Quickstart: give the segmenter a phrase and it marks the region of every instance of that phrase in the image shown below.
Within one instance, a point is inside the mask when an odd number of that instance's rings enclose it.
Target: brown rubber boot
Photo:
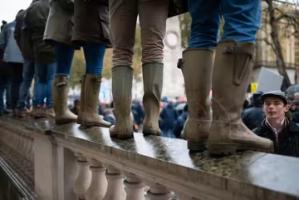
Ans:
[[[159,122],[161,92],[163,84],[163,64],[161,63],[148,63],[143,65],[142,69],[143,75],[143,80],[144,90],[143,103],[145,116],[143,124],[143,133],[145,136],[148,135],[160,135],[160,130],[158,120]]]
[[[83,94],[85,94],[81,91],[84,91],[85,85],[85,81],[86,75],[84,75],[81,81],[81,87],[80,102],[80,110],[78,114],[77,121],[78,124],[82,124],[82,120],[81,117],[80,112],[84,112],[84,108],[85,104],[84,101],[85,99]]]
[[[209,98],[209,94],[211,89],[212,79],[213,64],[214,58],[214,51],[207,49],[188,49],[183,52],[183,61],[182,70],[185,82],[185,88],[188,106],[188,117],[185,124],[183,131],[183,136],[187,139],[188,143],[188,149],[191,151],[203,151],[206,147],[206,143],[208,138],[208,134],[211,123],[211,103]]]
[[[86,127],[96,126],[105,127],[110,127],[111,125],[110,123],[102,119],[102,117],[98,115],[99,95],[100,88],[101,82],[101,77],[98,77],[94,75],[87,74],[84,80],[85,83],[83,84],[84,86],[83,90],[81,90],[81,96],[83,95],[84,100],[83,101],[83,109],[80,108],[79,114],[81,122],[82,125]]]
[[[246,127],[241,120],[241,113],[243,104],[253,65],[254,51],[255,47],[253,43],[222,42],[218,46],[216,50],[215,66],[213,76],[213,97],[212,102],[213,114],[213,118],[208,141],[208,150],[211,155],[221,155],[230,154],[240,150],[253,150],[269,152],[273,152],[273,143],[269,140],[258,136]]]
[[[129,66],[114,66],[112,69],[112,87],[113,101],[114,111],[116,122],[110,129],[110,133],[111,137],[114,137],[120,139],[127,139],[133,137],[133,122],[131,116],[131,109],[132,91],[133,69]]]
[[[77,118],[77,116],[70,111],[67,104],[68,94],[68,80],[66,76],[61,75],[57,75],[55,78],[53,88],[53,92],[55,120],[56,124],[65,124],[67,123],[76,122]]]

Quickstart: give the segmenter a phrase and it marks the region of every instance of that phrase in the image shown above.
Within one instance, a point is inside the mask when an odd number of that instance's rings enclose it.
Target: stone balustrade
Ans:
[[[108,129],[96,127],[85,129],[76,124],[69,124],[56,126],[50,121],[41,120],[32,122],[28,120],[19,121],[12,119],[0,119],[0,143],[9,146],[34,163],[34,189],[41,199],[52,200],[146,200],[168,200],[172,199],[191,200],[248,200],[299,199],[298,171],[299,167],[299,159],[257,152],[245,152],[225,157],[211,158],[206,152],[193,154],[189,154],[185,140],[151,136],[145,137],[140,133],[135,133],[134,138],[127,140],[118,140],[110,138]]]

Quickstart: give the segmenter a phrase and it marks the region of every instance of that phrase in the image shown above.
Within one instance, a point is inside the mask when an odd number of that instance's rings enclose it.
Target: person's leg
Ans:
[[[48,64],[47,63],[45,67],[47,68],[47,81],[45,85],[45,89],[46,93],[45,95],[46,99],[46,108],[49,109],[53,109],[53,101],[52,90],[54,78],[55,77],[56,67],[57,66],[56,62],[54,63]]]
[[[143,79],[144,91],[143,102],[145,114],[143,129],[144,135],[160,135],[160,131],[158,122],[159,116],[160,107],[160,103],[163,81],[163,51],[164,47],[163,42],[166,30],[166,21],[168,14],[168,10],[169,0],[163,0],[161,1],[139,1],[138,8],[141,30],[142,56],[142,64]],[[155,15],[152,15],[153,10],[155,10]]]
[[[256,0],[252,1],[248,0],[243,1],[233,0],[221,2],[223,15],[225,20],[223,41],[219,43],[216,49],[216,55],[212,86],[213,84],[213,97],[212,101],[213,117],[208,143],[208,149],[210,154],[226,154],[233,153],[239,150],[255,150],[268,152],[273,150],[273,144],[270,140],[259,137],[249,130],[243,123],[241,119],[241,112],[254,63],[255,49],[254,41],[256,32],[258,27],[257,22],[259,17],[260,5],[260,1]]]
[[[192,20],[191,26],[191,30],[188,48],[214,48],[217,44],[219,30],[220,18],[220,0],[212,0],[208,1],[202,0],[188,0],[188,7]]]
[[[135,31],[138,12],[137,4],[137,0],[126,0],[128,1],[111,0],[109,3],[110,17],[111,39],[112,44],[113,48],[113,55],[112,60],[113,66],[131,66],[132,64],[134,42],[135,40]]]
[[[12,67],[10,67],[10,63],[6,63],[5,70],[6,77],[7,81],[6,79],[5,89],[5,93],[4,97],[5,95],[6,112],[7,114],[11,112],[12,111],[12,107],[11,100],[12,99],[11,94],[12,81],[13,73]]]
[[[183,52],[183,56],[181,68],[183,73],[185,84],[185,89],[189,111],[189,114],[184,126],[183,133],[185,139],[186,137],[188,144],[188,149],[191,151],[201,151],[205,149],[211,120],[211,108],[209,96],[212,85],[212,77],[214,58],[214,49],[217,43],[219,31],[220,17],[220,0],[213,0],[209,1],[199,0],[196,1],[192,0],[188,0],[189,6],[188,4],[189,11],[192,18],[191,31],[188,48]]]
[[[133,49],[135,38],[135,32],[137,16],[138,11],[137,8],[137,0],[120,1],[118,0],[109,1],[111,33],[111,37],[113,49],[113,56],[112,60],[113,65],[112,72],[112,86],[113,102],[115,118],[115,125],[111,127],[110,132],[110,136],[123,139],[133,137],[133,122],[130,115],[131,113],[131,100],[133,72],[132,66]]]
[[[5,69],[4,71],[5,67],[4,64],[1,60],[0,62],[0,115],[4,114],[4,97],[5,85],[7,84],[5,73]]]
[[[10,63],[10,67],[11,67],[13,73],[12,74],[11,91],[11,106],[13,110],[13,114],[16,115],[17,104],[19,97],[19,93],[20,85],[22,81],[22,72],[23,64],[21,63]]]
[[[55,53],[56,61],[57,65],[56,74],[57,75],[69,76],[73,58],[74,54],[74,48],[71,46],[66,44],[60,43],[56,42],[58,43],[55,43]]]
[[[256,40],[256,33],[260,26],[261,22],[261,0],[246,0],[242,1],[234,0],[229,0],[227,1],[222,1],[221,6],[224,19],[225,20],[224,29],[222,40],[230,40],[243,43],[246,42],[250,42],[254,43]]]
[[[105,44],[97,43],[93,43],[87,42],[83,44],[83,48],[86,62],[86,74],[81,92],[81,96],[85,99],[83,102],[82,109],[80,109],[79,116],[81,124],[85,126],[98,126],[109,127],[110,123],[103,120],[98,114],[99,99],[99,95],[101,79],[101,75],[103,66],[103,62],[105,51]]]
[[[45,90],[44,85],[40,79],[40,75],[43,67],[44,67],[44,65],[36,63],[34,63],[35,71],[34,78],[34,82],[33,101],[33,110],[32,115],[36,118],[40,118],[45,116],[44,111],[43,113],[44,100],[44,96]]]
[[[86,74],[89,74],[97,76],[101,76],[103,67],[103,63],[105,52],[106,45],[102,43],[95,43],[87,42],[83,44],[83,47],[86,64]]]
[[[70,46],[62,43],[56,43],[55,46],[55,50],[57,65],[57,67],[53,89],[54,108],[55,114],[55,122],[58,124],[62,124],[72,122],[76,122],[77,118],[77,116],[72,113],[69,109],[67,104],[68,96],[68,78],[70,71],[74,53],[74,49]]]
[[[20,87],[19,93],[18,108],[20,112],[20,116],[24,116],[22,115],[26,113],[25,112],[23,113],[29,105],[26,105],[28,101],[28,97],[30,100],[30,93],[29,89],[30,89],[33,78],[34,72],[34,65],[32,61],[25,61],[23,65],[23,75],[22,73],[23,80]]]

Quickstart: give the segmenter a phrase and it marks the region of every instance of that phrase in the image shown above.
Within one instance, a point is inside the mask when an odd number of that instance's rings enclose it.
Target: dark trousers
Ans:
[[[9,79],[11,73],[9,68],[7,68],[7,63],[0,61],[0,113],[2,114],[5,108],[4,101],[4,93],[6,93],[6,101],[8,105],[9,97],[8,93],[10,86],[9,88],[10,79],[10,77]]]
[[[17,104],[19,97],[19,92],[20,86],[22,82],[22,77],[23,63],[6,63],[7,67],[8,69],[9,67],[10,76],[9,76],[11,83],[10,93],[10,97],[11,109],[15,109],[17,108]]]

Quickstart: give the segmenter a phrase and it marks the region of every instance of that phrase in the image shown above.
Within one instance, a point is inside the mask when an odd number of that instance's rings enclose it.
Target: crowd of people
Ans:
[[[133,138],[133,131],[139,131],[146,135],[160,135],[170,137],[182,137],[186,139],[190,152],[198,152],[207,148],[211,155],[223,155],[242,150],[256,150],[298,156],[297,125],[287,115],[288,103],[283,93],[277,92],[253,95],[252,108],[247,109],[241,114],[250,77],[254,62],[256,33],[260,26],[261,4],[260,0],[247,0],[243,1],[231,0],[212,1],[192,0],[184,1],[192,19],[189,45],[183,53],[183,57],[179,63],[185,83],[187,103],[160,98],[163,84],[163,41],[166,30],[166,21],[169,16],[169,0],[153,1],[125,0],[101,0],[97,1],[67,0],[33,0],[27,9],[18,12],[14,21],[3,25],[0,37],[1,60],[0,67],[0,115],[6,113],[9,107],[14,117],[23,117],[29,114],[35,118],[53,117],[57,125],[74,122],[86,127],[98,126],[109,127],[111,137],[121,139]],[[137,16],[141,28],[142,68],[144,95],[142,101],[132,101],[132,85],[133,73],[132,62]],[[86,68],[85,74],[82,78],[80,99],[76,100],[72,109],[68,104],[68,81],[75,49],[83,49]],[[112,87],[113,103],[99,106],[99,95],[105,49],[113,47],[112,66]],[[225,21],[220,35],[221,17]],[[6,96],[5,104],[3,98],[4,92]],[[259,108],[262,103],[263,109]]]

